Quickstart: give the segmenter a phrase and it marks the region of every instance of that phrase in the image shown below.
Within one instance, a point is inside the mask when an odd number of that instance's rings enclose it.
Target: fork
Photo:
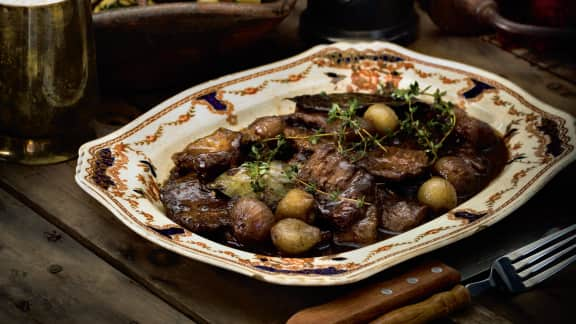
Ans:
[[[514,294],[519,293],[528,289],[550,277],[575,261],[576,257],[575,251],[576,247],[576,223],[564,229],[551,234],[530,244],[505,255],[495,260],[491,265],[489,277],[481,281],[470,283],[465,286],[469,291],[471,295],[475,296],[491,288],[498,288]]]
[[[371,322],[379,324],[386,323],[423,323],[446,316],[452,312],[465,306],[471,302],[471,296],[476,296],[488,289],[497,288],[514,294],[522,292],[545,280],[569,265],[576,260],[576,223],[496,259],[491,265],[488,278],[480,281],[470,283],[465,286],[456,285],[452,290],[438,293],[421,302],[396,309],[379,317]]]

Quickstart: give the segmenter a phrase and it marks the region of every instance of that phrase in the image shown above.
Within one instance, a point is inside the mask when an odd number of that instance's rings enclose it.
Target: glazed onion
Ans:
[[[366,121],[381,135],[386,135],[394,131],[398,128],[399,124],[399,119],[397,115],[394,110],[387,105],[383,103],[376,103],[368,107],[363,116]]]
[[[297,189],[292,189],[279,201],[275,214],[277,220],[288,218],[295,218],[303,220],[304,222],[311,223],[313,220],[314,197],[309,193],[303,190],[295,188]]]
[[[262,242],[268,239],[269,237],[271,227],[274,225],[275,219],[273,214],[266,204],[256,198],[245,197],[237,200],[231,210],[230,214],[232,221],[234,236],[241,242],[246,244]]]
[[[421,185],[418,191],[418,195],[417,196],[419,201],[435,210],[448,210],[457,206],[457,195],[454,186],[448,181],[439,177],[432,177]]]
[[[274,225],[271,230],[272,243],[281,251],[287,254],[300,254],[309,250],[321,240],[321,234],[319,228],[309,225],[301,220],[292,218],[288,218],[281,220]]]

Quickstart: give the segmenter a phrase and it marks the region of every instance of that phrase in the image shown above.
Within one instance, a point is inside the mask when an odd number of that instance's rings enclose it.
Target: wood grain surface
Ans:
[[[0,323],[146,323],[150,321],[168,323],[194,323],[192,321],[83,247],[69,236],[46,221],[4,191],[0,189],[0,227],[2,231],[0,238]]]

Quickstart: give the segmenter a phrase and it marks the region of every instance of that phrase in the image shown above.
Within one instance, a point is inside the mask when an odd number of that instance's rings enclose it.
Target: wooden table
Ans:
[[[359,283],[334,287],[288,287],[268,284],[179,256],[143,239],[123,226],[111,213],[82,191],[73,180],[75,161],[50,166],[32,167],[0,163],[0,323],[281,323],[299,309],[328,301],[342,294],[388,277],[388,270]],[[545,229],[574,222],[573,202],[574,196],[572,187],[576,178],[576,165],[572,164],[556,177],[523,207],[499,223],[469,238],[424,257],[437,258],[466,271],[472,271],[490,260],[494,252],[503,253],[542,234]],[[536,68],[506,52],[477,38],[450,37],[439,33],[426,16],[421,13],[420,35],[409,47],[428,54],[471,64],[499,74],[511,80],[545,102],[576,115],[576,86]],[[473,323],[491,322],[552,323],[572,323],[576,267],[572,266],[538,287],[521,295],[513,296],[492,292],[474,299],[474,305],[440,322]],[[303,49],[304,45],[290,46],[286,44],[298,44],[296,37],[297,18],[304,5],[303,1],[292,16],[278,28],[277,32],[257,47],[277,46],[276,55],[267,56],[267,60],[289,56]],[[103,99],[108,111],[120,108],[138,112],[138,108],[153,106],[166,92],[156,96],[123,96]]]

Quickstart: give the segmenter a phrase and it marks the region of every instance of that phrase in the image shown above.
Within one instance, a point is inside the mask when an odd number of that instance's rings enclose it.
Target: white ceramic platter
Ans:
[[[338,285],[357,281],[413,257],[455,242],[499,221],[511,213],[537,192],[552,176],[575,159],[576,132],[574,118],[541,102],[505,79],[473,67],[416,53],[390,43],[374,42],[352,44],[342,43],[315,47],[297,56],[279,62],[223,77],[191,88],[165,101],[114,133],[85,144],[80,149],[75,179],[82,188],[110,210],[123,224],[143,237],[181,255],[272,283],[291,285]],[[449,212],[412,230],[366,247],[335,255],[311,258],[285,258],[264,256],[231,248],[201,237],[181,227],[166,217],[159,199],[159,185],[166,179],[173,164],[170,156],[195,139],[207,135],[220,126],[239,130],[259,116],[290,113],[295,107],[286,98],[304,94],[356,91],[361,92],[375,92],[380,82],[392,82],[402,88],[414,82],[447,92],[447,99],[454,102],[473,116],[487,122],[502,134],[514,134],[507,141],[512,160],[490,185],[471,199]]]

